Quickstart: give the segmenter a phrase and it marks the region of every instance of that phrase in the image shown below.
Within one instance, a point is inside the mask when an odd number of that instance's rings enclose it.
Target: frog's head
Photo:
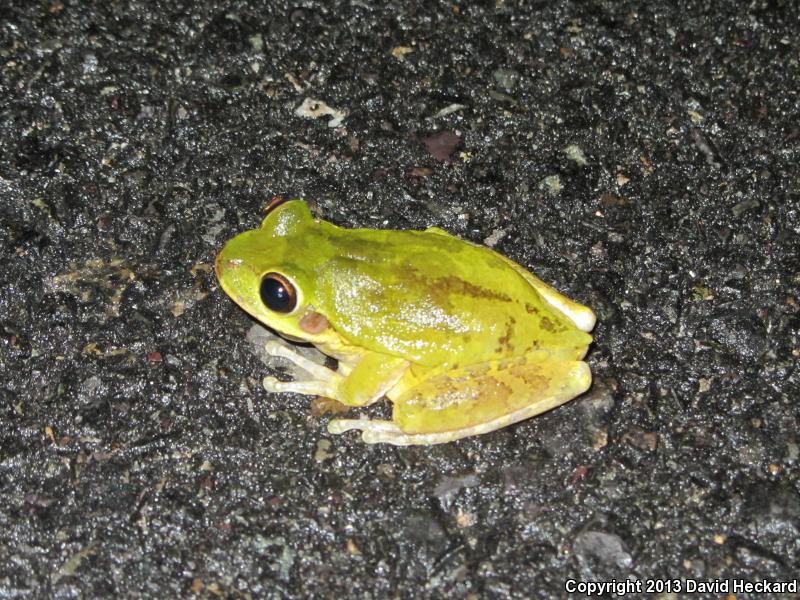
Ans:
[[[310,342],[327,328],[327,319],[314,310],[314,270],[320,256],[319,244],[314,243],[318,226],[305,202],[298,200],[284,201],[280,199],[272,202],[267,208],[268,212],[259,229],[247,231],[235,237],[226,244],[216,258],[215,270],[223,290],[241,307],[258,320],[288,337]]]

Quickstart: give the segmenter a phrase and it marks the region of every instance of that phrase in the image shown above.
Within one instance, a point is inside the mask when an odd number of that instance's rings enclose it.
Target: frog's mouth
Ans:
[[[295,343],[306,344],[311,343],[307,339],[299,337],[284,333],[279,330],[271,328],[276,332],[283,338],[291,342]]]

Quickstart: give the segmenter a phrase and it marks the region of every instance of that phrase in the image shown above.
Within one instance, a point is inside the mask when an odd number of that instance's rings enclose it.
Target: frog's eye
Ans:
[[[289,313],[297,306],[297,291],[293,284],[284,276],[278,273],[270,272],[263,276],[260,287],[260,296],[262,301],[270,310],[281,313]]]

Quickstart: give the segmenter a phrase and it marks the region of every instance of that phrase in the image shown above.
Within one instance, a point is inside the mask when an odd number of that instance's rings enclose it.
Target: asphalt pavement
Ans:
[[[607,597],[678,598],[699,583],[772,585],[766,597],[797,597],[775,582],[796,582],[800,552],[798,410],[800,339],[800,49],[798,5],[791,1],[625,2],[103,2],[4,0],[0,13],[0,598],[558,598],[600,590]],[[307,198],[319,217],[347,227],[418,229],[434,226],[500,251],[598,314],[588,359],[595,379],[590,392],[554,411],[490,434],[431,447],[365,446],[354,432],[333,437],[324,428],[335,408],[296,394],[268,394],[259,384],[265,375],[287,376],[284,367],[264,365],[247,336],[254,322],[220,290],[213,272],[213,258],[228,238],[257,226],[271,196]],[[626,596],[585,585],[628,581]],[[707,587],[691,597],[718,598],[737,590]],[[384,402],[364,414],[387,416]]]

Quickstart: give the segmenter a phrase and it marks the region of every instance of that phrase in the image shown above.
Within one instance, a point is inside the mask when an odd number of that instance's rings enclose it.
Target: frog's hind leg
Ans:
[[[328,430],[331,434],[336,434],[351,430],[362,430],[362,441],[366,443],[385,443],[402,446],[409,445],[435,445],[494,431],[529,418],[560,405],[563,401],[548,407],[527,407],[489,422],[456,430],[425,434],[421,433],[410,434],[404,433],[393,421],[383,421],[364,419],[336,419],[329,423]]]
[[[386,435],[401,434],[403,433],[393,421],[371,420],[364,417],[359,419],[335,419],[329,422],[328,427],[328,431],[333,434],[339,434],[353,430],[362,430],[362,440],[367,441],[366,437],[372,437],[373,434],[382,434]]]
[[[367,443],[387,443],[397,445],[426,445],[443,443],[496,430],[555,408],[587,390],[591,383],[591,375],[588,365],[582,361],[564,360],[540,351],[524,357],[484,363],[433,376],[406,390],[394,400],[393,421],[374,421],[363,419],[335,420],[330,422],[328,428],[332,434],[355,429],[362,431],[362,440]]]

